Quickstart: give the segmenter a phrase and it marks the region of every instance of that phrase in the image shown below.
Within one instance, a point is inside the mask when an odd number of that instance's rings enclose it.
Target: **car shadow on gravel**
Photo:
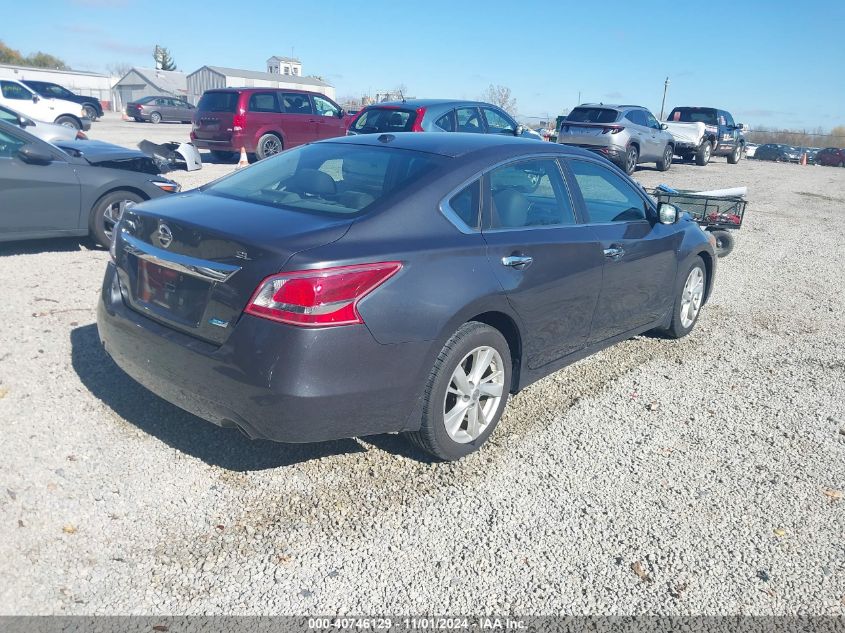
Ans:
[[[54,238],[0,243],[0,257],[30,254],[36,254],[52,252],[58,253],[65,252],[100,250],[105,250],[88,237],[69,237],[67,238]]]
[[[282,467],[334,455],[366,451],[359,443],[352,439],[310,444],[283,444],[261,440],[250,440],[235,429],[220,428],[193,415],[158,397],[136,382],[119,368],[104,351],[99,341],[96,324],[71,329],[72,365],[85,387],[123,419],[174,448],[199,459],[208,464],[234,471],[254,471]]]

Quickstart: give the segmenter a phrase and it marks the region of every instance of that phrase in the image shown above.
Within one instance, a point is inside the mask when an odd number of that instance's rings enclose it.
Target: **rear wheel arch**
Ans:
[[[102,226],[98,219],[98,210],[100,206],[107,197],[117,193],[126,194],[131,194],[143,201],[150,200],[149,195],[143,191],[133,186],[115,186],[101,192],[91,204],[88,213],[87,221],[89,234],[93,238],[107,248],[108,246],[102,231]]]
[[[515,321],[508,315],[502,312],[494,311],[483,312],[468,319],[467,322],[478,322],[483,323],[499,331],[504,337],[508,344],[511,354],[512,367],[511,384],[510,391],[515,394],[518,390],[522,353],[522,340],[519,328]]]

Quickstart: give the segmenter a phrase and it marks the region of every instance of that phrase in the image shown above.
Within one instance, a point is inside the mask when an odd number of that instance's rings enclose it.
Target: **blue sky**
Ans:
[[[151,50],[156,42],[169,48],[180,70],[190,72],[205,64],[262,70],[268,56],[294,54],[302,59],[305,74],[318,74],[336,86],[338,98],[407,85],[410,96],[476,98],[492,83],[511,87],[521,116],[552,116],[582,100],[642,104],[659,114],[664,78],[671,77],[666,110],[675,105],[713,105],[731,110],[737,120],[754,125],[830,128],[845,123],[845,2],[830,1],[666,2],[604,0],[600,2],[463,2],[432,0],[422,2],[333,0],[286,2],[173,0],[161,3],[124,0],[51,0],[16,3],[13,19],[5,18],[0,39],[26,54],[38,50],[56,54],[76,69],[104,70],[112,62],[151,66]]]

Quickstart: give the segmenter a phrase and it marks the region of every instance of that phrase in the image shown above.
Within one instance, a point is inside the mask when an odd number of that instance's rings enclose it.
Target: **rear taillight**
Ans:
[[[423,106],[416,109],[416,117],[412,126],[411,131],[414,132],[423,132],[422,123],[426,110]]]
[[[238,132],[242,131],[246,126],[246,115],[242,113],[233,115],[233,131]]]
[[[282,273],[269,277],[261,283],[245,309],[248,314],[288,324],[310,327],[337,326],[364,323],[356,307],[360,300],[385,282],[402,268],[401,262],[381,262],[377,263]]]
[[[608,133],[612,134],[616,134],[624,130],[624,126],[607,126],[602,129],[602,134],[606,134]]]
[[[87,140],[88,138],[86,134],[80,130],[76,132],[76,137],[74,137],[78,140]]]

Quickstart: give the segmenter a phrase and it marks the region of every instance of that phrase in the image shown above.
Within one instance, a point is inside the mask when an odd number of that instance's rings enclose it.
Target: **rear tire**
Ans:
[[[730,254],[734,248],[735,244],[735,238],[730,231],[724,230],[715,230],[711,232],[716,240],[716,255],[720,258],[724,257]]]
[[[727,161],[730,164],[737,164],[741,160],[742,156],[742,146],[738,144],[734,149],[732,153],[728,156]]]
[[[695,157],[695,161],[698,166],[705,166],[709,163],[712,153],[712,146],[709,140],[705,140],[699,147],[696,152]]]
[[[91,211],[89,219],[89,229],[90,233],[98,243],[106,248],[110,248],[113,228],[125,209],[128,203],[136,204],[146,199],[131,191],[115,191],[101,197],[94,205]]]
[[[282,140],[276,135],[271,133],[267,133],[260,137],[256,146],[255,154],[258,160],[262,160],[270,156],[280,153],[284,149]]]
[[[160,113],[156,112],[152,112],[150,115],[150,122],[154,124],[159,124],[162,120],[162,116]]]
[[[56,124],[75,129],[75,130],[79,131],[81,128],[80,122],[72,116],[64,115],[58,117],[55,121]]]
[[[659,171],[668,171],[671,167],[673,156],[673,148],[669,145],[667,145],[664,151],[663,155],[661,159],[657,161],[656,166]]]
[[[423,396],[423,413],[419,431],[404,434],[409,441],[439,459],[453,461],[470,454],[482,446],[495,429],[507,403],[511,382],[512,361],[508,343],[499,331],[483,323],[471,322],[463,324],[447,342],[438,356],[427,382]]]
[[[627,149],[625,158],[625,162],[623,168],[626,173],[630,175],[635,171],[639,159],[639,155],[637,147],[631,144]]]
[[[696,257],[684,276],[679,278],[679,283],[677,288],[671,324],[664,332],[669,338],[677,339],[686,336],[694,327],[703,306],[707,283],[707,274],[705,265],[701,257]]]

